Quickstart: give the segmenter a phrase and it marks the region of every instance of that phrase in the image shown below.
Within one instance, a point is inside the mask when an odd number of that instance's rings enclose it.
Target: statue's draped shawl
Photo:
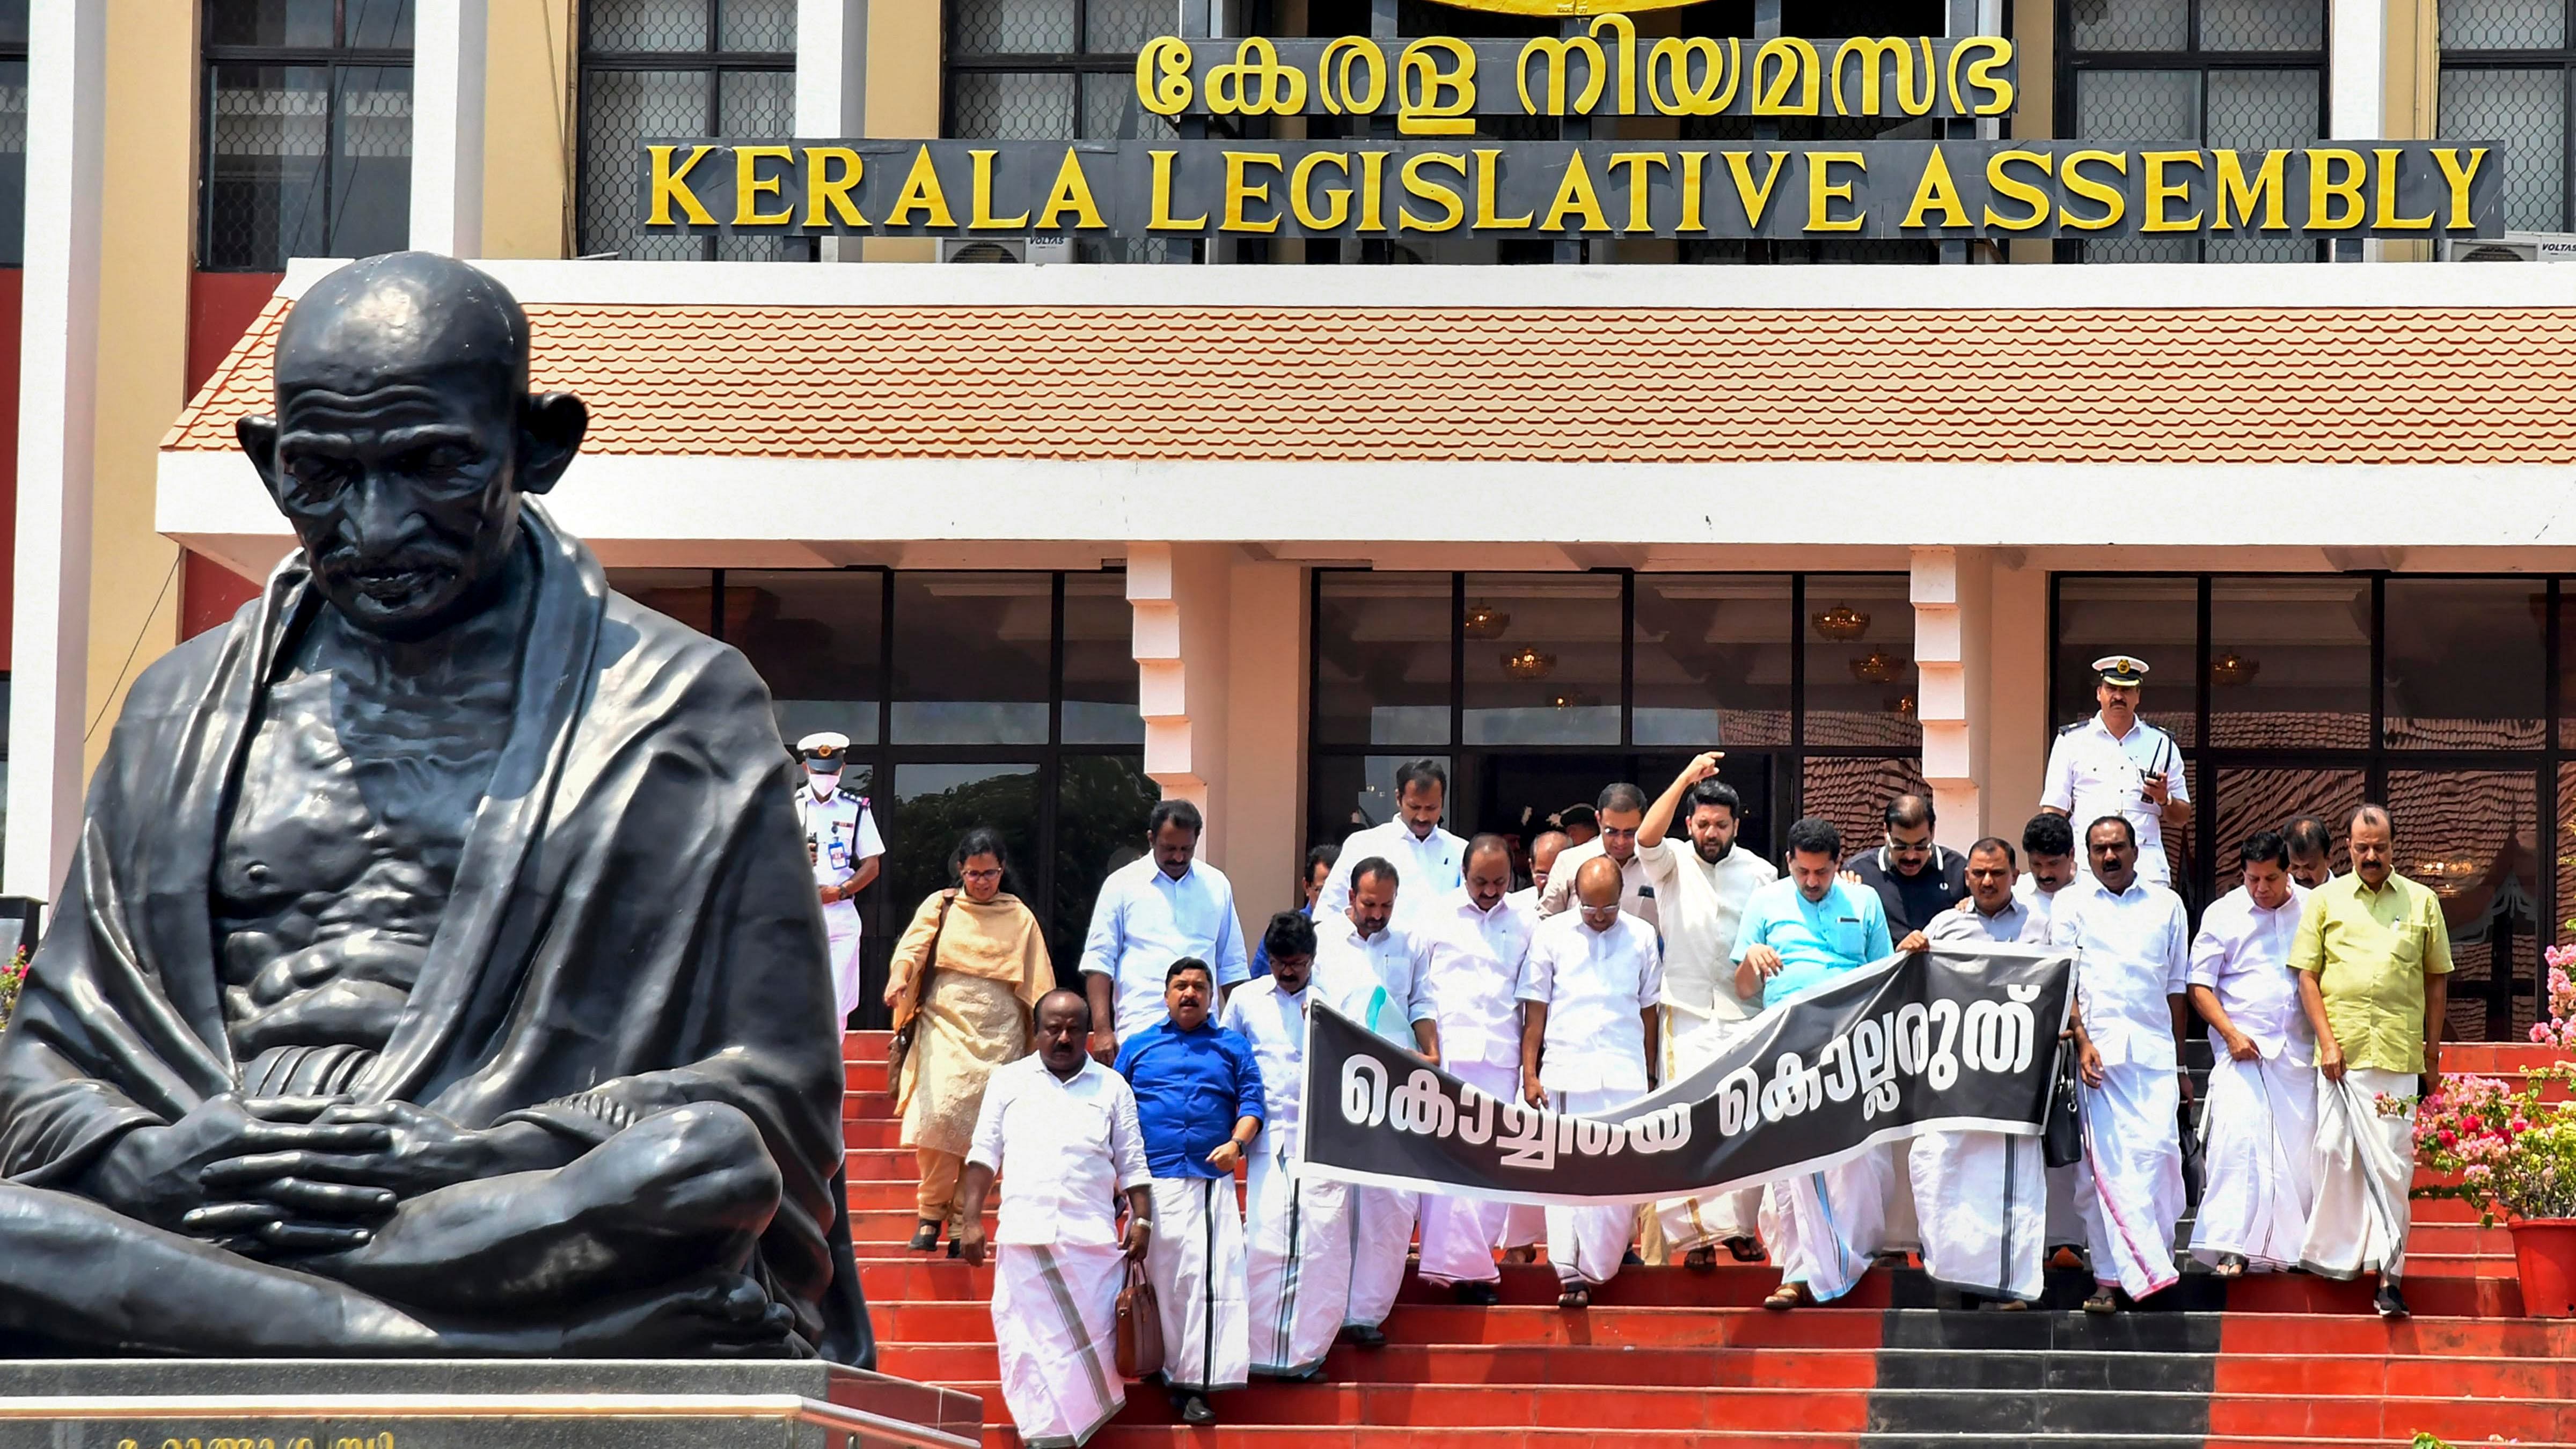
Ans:
[[[864,1366],[874,1355],[849,1245],[841,1166],[842,1057],[823,924],[792,802],[796,784],[761,681],[738,652],[610,593],[594,556],[530,506],[522,523],[538,576],[511,732],[464,846],[451,897],[410,1000],[386,1048],[350,1085],[360,1101],[413,1101],[472,1129],[522,1119],[591,1145],[656,1112],[691,1103],[729,1104],[754,1122],[784,1180],[783,1203],[752,1268],[823,1357]],[[262,690],[321,601],[298,554],[232,622],[165,655],[134,686],[89,791],[80,844],[0,1051],[0,1180],[65,1189],[125,1130],[172,1121],[208,1097],[240,1089],[221,1006],[209,888],[231,780],[246,750]]]

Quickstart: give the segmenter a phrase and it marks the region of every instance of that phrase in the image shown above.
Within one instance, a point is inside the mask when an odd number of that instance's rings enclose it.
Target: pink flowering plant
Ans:
[[[2518,1081],[2479,1075],[2446,1075],[2437,1090],[2418,1104],[2415,1127],[2419,1162],[2454,1182],[2417,1188],[2415,1196],[2459,1198],[2476,1206],[2489,1226],[2501,1215],[2525,1219],[2576,1218],[2576,1102],[2548,1100],[2552,1087],[2576,1089],[2576,1063],[2562,1060],[2522,1073]],[[2549,996],[2547,1016],[2531,1030],[2532,1041],[2565,1051],[2576,1047],[2576,987],[2568,972],[2576,963],[2576,947],[2553,946],[2547,951]]]
[[[22,945],[5,966],[0,966],[0,1028],[5,1028],[18,1001],[30,959],[29,951]]]

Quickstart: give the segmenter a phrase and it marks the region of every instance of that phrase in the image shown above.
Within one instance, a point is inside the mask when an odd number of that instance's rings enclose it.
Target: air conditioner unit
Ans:
[[[2501,237],[2486,239],[2444,239],[2443,260],[2458,262],[2576,262],[2576,234],[2566,233],[2507,231]]]
[[[938,260],[943,263],[1071,263],[1075,258],[1072,238],[942,238],[938,244]]]

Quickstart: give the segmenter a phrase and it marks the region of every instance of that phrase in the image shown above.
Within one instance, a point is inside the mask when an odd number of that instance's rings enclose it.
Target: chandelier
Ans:
[[[2448,897],[2455,895],[2472,883],[2483,871],[2483,863],[2470,855],[2420,859],[2411,874],[2423,881],[2439,896]]]
[[[1462,617],[1464,633],[1468,639],[1487,640],[1501,637],[1511,622],[1512,614],[1482,601],[1468,605]]]
[[[1886,712],[1910,721],[1916,717],[1917,703],[1915,695],[1910,692],[1889,697],[1884,701]]]
[[[1836,642],[1847,642],[1858,639],[1864,635],[1871,621],[1871,616],[1846,604],[1837,604],[1813,615],[1811,622],[1817,633],[1825,639]]]
[[[1598,705],[1601,699],[1595,692],[1577,688],[1569,688],[1554,692],[1548,697],[1551,707],[1561,709],[1586,708]]]
[[[1528,645],[1505,651],[1500,656],[1501,665],[1507,675],[1516,680],[1531,681],[1542,679],[1551,674],[1556,664],[1556,656]]]
[[[1849,661],[1849,668],[1855,679],[1867,683],[1887,683],[1895,680],[1906,665],[1905,658],[1874,646],[1865,656]]]
[[[2211,679],[2214,684],[2224,687],[2240,686],[2249,683],[2259,673],[2260,662],[2231,650],[2213,660],[2211,666]]]

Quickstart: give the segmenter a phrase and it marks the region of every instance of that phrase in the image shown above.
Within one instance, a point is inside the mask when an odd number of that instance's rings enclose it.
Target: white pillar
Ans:
[[[413,248],[469,259],[481,255],[487,20],[487,0],[418,0],[415,10],[415,37],[409,244]]]
[[[1988,832],[1980,784],[1985,767],[1988,679],[1989,560],[1983,550],[1919,546],[1911,551],[1910,598],[1914,611],[1917,676],[1917,716],[1922,732],[1922,767],[1937,813],[1936,839],[1959,850]]]
[[[2386,0],[2332,0],[2329,13],[2328,98],[2327,134],[2332,139],[2350,141],[2378,139],[2386,136],[2385,99],[2388,47]],[[2381,247],[2375,242],[2363,242],[2360,248],[2365,259],[2376,260]],[[2335,260],[2348,260],[2345,243],[2337,242]]]
[[[79,830],[84,767],[99,294],[100,290],[108,0],[50,0],[31,11],[15,559],[5,892],[49,900],[66,873]]]
[[[1146,725],[1144,768],[1166,798],[1189,798],[1212,820],[1225,819],[1224,765],[1228,720],[1227,654],[1231,614],[1231,572],[1236,550],[1225,544],[1131,543],[1126,578],[1134,622],[1133,653],[1138,665],[1140,710]],[[1227,865],[1215,853],[1226,838],[1223,830],[1211,829],[1207,843],[1212,864]]]
[[[795,85],[795,136],[808,139],[853,138],[865,135],[866,44],[869,0],[798,0]],[[860,239],[851,239],[845,253],[842,238],[821,238],[821,258],[826,261],[861,260]]]

